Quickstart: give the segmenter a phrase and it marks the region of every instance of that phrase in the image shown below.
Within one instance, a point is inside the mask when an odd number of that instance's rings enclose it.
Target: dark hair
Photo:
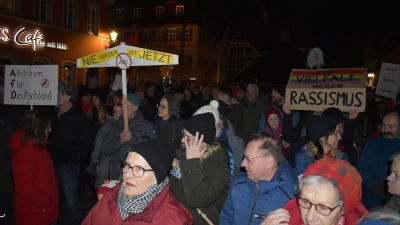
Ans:
[[[277,140],[268,134],[263,132],[259,133],[254,133],[250,139],[250,141],[260,141],[262,142],[259,148],[259,151],[263,154],[265,154],[273,157],[278,166],[282,163],[284,159],[282,149],[281,142]]]
[[[396,113],[396,114],[398,118],[398,122],[400,126],[400,111],[395,109],[395,110],[392,109],[388,111],[383,117],[383,118],[389,114],[392,113]]]
[[[76,103],[78,100],[78,89],[76,87],[69,83],[64,82],[60,82],[58,85],[58,92],[59,92],[64,95],[70,96],[70,102],[72,103]]]
[[[180,119],[180,104],[177,100],[174,95],[168,93],[163,96],[162,97],[161,99],[165,98],[168,104],[168,114],[171,121],[176,121]]]
[[[316,146],[318,150],[317,151],[317,152],[314,157],[314,162],[322,158],[323,158],[324,152],[324,151],[323,147],[319,141],[315,142],[313,142]],[[325,137],[326,142],[327,142],[330,135],[334,134],[336,130],[336,126],[334,126],[333,129],[330,130],[324,135],[321,137]]]
[[[232,90],[229,86],[225,85],[226,86],[220,86],[218,92],[220,92],[220,93],[225,95],[229,95],[229,97],[232,97]]]
[[[48,144],[47,139],[46,132],[49,126],[51,126],[51,118],[48,112],[43,110],[37,110],[35,109],[28,112],[21,122],[19,128],[20,129],[24,131],[24,133],[21,137],[20,142],[23,146],[31,137],[36,145],[43,147],[47,145]]]

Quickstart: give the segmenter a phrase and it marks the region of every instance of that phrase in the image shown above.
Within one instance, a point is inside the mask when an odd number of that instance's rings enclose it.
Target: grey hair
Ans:
[[[274,159],[278,166],[284,161],[284,159],[282,149],[281,142],[277,140],[268,134],[263,132],[261,133],[254,133],[251,138],[250,141],[261,141],[261,146],[260,144],[259,150],[262,155],[268,155],[274,158]]]
[[[259,87],[255,84],[251,83],[247,85],[246,90],[250,87],[255,89],[258,94],[259,90]]]
[[[360,225],[364,223],[362,222],[366,222],[372,220],[377,220],[384,221],[391,224],[400,224],[400,216],[395,210],[388,208],[384,208],[380,207],[375,209],[374,209],[368,214],[367,214],[360,218],[360,219],[356,224],[356,225]]]
[[[78,89],[76,87],[69,83],[64,82],[60,82],[58,85],[58,92],[59,92],[63,95],[71,96],[70,97],[70,102],[72,103],[76,103],[78,99]]]
[[[332,187],[337,197],[338,202],[339,206],[342,210],[343,213],[344,205],[344,204],[339,192],[337,188],[328,180],[320,176],[312,175],[310,175],[300,180],[299,185],[297,189],[297,196],[299,196],[301,195],[301,191],[305,186],[314,185],[314,191],[316,191],[320,190],[323,185],[327,185]]]
[[[399,161],[400,159],[400,153],[395,153],[397,154],[393,154],[390,159],[391,159],[392,162],[397,161]]]

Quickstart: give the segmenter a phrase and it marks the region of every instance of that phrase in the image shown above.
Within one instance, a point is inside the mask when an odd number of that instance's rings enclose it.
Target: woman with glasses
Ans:
[[[321,225],[354,225],[364,215],[368,212],[361,202],[362,194],[361,183],[362,179],[360,174],[351,164],[344,160],[329,158],[323,158],[308,167],[304,173],[299,183],[298,193],[297,198],[293,199],[286,204],[284,208],[278,209],[268,214],[262,224],[265,225],[281,224],[300,225],[306,224]]]
[[[183,129],[183,124],[184,120],[180,116],[180,104],[172,94],[165,94],[161,99],[159,104],[157,105],[158,111],[157,115],[154,120],[154,124],[156,125],[156,132],[157,136],[165,141],[175,153],[181,146],[180,140],[181,142],[181,132]]]
[[[156,138],[149,141],[141,142],[132,146],[125,160],[121,162],[121,169],[123,174],[123,178],[117,185],[107,192],[88,214],[82,224],[87,225],[117,225],[121,224],[128,225],[133,224],[137,225],[144,224],[153,224],[157,225],[161,224],[172,225],[179,224],[184,225],[189,224],[193,224],[193,219],[189,212],[174,198],[169,189],[169,182],[168,173],[171,168],[174,155],[172,151],[166,151],[165,143],[161,140]]]
[[[15,199],[14,200],[14,210],[15,220],[17,225],[34,224],[44,224],[42,225],[56,224],[59,212],[59,202],[58,187],[53,162],[46,148],[49,132],[51,132],[51,118],[47,112],[39,110],[30,110],[22,120],[19,128],[12,135],[10,141],[10,147],[13,151],[12,160],[12,172],[14,180]]]
[[[222,207],[227,197],[228,191],[228,184],[230,177],[230,170],[229,157],[225,147],[225,142],[215,137],[216,133],[215,118],[211,112],[195,115],[185,121],[181,139],[182,147],[176,154],[173,164],[173,168],[170,173],[171,187],[171,191],[178,201],[186,207],[193,217],[195,225],[200,225],[219,224],[219,218]]]

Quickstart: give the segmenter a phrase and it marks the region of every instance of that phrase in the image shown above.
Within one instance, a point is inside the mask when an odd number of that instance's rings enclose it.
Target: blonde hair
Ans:
[[[98,119],[100,124],[103,124],[106,120],[106,118],[108,111],[104,104],[103,104],[101,100],[98,109]],[[93,119],[96,108],[96,107],[92,105],[89,109],[87,113],[87,115],[91,121]]]

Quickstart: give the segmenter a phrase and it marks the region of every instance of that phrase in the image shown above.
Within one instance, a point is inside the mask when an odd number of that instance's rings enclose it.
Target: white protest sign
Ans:
[[[5,72],[4,99],[4,104],[21,105],[57,105],[58,87],[58,65],[36,65],[32,66],[28,65],[5,65]]]
[[[121,74],[117,74],[119,75],[116,75],[113,85],[112,90],[116,90],[115,91],[119,89],[122,89],[122,78]]]
[[[375,94],[378,95],[390,98],[395,99],[399,89],[400,79],[400,65],[398,64],[394,64],[390,63],[382,62],[381,68]]]

